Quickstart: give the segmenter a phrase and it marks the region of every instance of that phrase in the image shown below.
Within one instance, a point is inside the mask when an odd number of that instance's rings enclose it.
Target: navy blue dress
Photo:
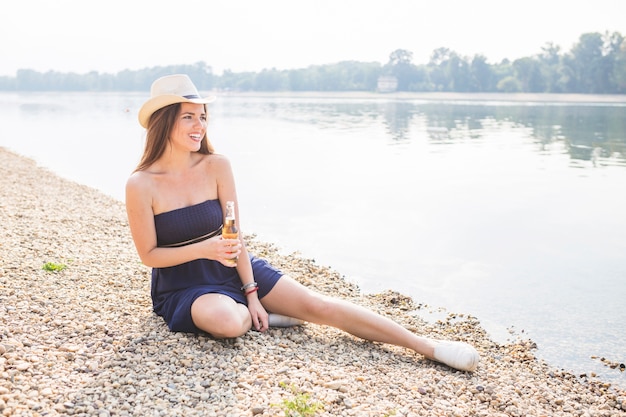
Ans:
[[[247,305],[246,297],[240,289],[242,284],[236,268],[229,268],[214,260],[199,259],[170,267],[152,269],[151,295],[154,311],[164,319],[171,331],[198,333],[202,331],[194,325],[191,316],[191,305],[200,296],[209,293],[219,293],[230,297],[239,303]],[[181,246],[199,241],[221,233],[223,213],[218,199],[203,202],[195,205],[158,214],[154,216],[157,238],[157,247],[172,247]],[[274,268],[266,261],[250,255],[254,277],[259,286],[258,295],[260,299],[267,295],[282,275],[282,272]]]

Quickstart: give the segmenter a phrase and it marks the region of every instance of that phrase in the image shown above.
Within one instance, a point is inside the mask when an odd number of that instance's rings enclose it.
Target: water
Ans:
[[[230,156],[238,185],[242,230],[336,269],[368,293],[391,289],[407,294],[420,303],[478,317],[495,340],[503,342],[515,337],[530,338],[538,344],[537,355],[557,368],[596,375],[626,388],[626,375],[603,365],[595,356],[626,363],[626,267],[624,263],[626,248],[626,105],[482,102],[430,102],[408,99],[269,95],[265,96],[224,96],[211,106],[210,136],[217,150]],[[146,96],[142,94],[0,94],[0,145],[32,158],[58,174],[99,189],[121,200],[126,178],[138,160],[143,144],[143,133],[136,121],[136,112]]]

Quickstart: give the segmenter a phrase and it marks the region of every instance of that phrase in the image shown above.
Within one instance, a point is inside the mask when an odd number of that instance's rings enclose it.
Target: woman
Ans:
[[[241,239],[224,239],[220,233],[227,201],[233,201],[238,208],[234,178],[228,158],[215,153],[206,135],[208,117],[206,107],[214,98],[201,98],[191,80],[185,75],[172,75],[156,79],[151,88],[151,98],[144,103],[139,112],[139,123],[147,129],[145,150],[141,161],[126,185],[126,206],[132,236],[141,261],[152,268],[152,296],[154,311],[163,317],[172,331],[208,333],[217,338],[234,338],[242,335],[252,328],[262,332],[272,325],[293,325],[306,321],[338,328],[364,339],[402,346],[459,370],[472,371],[477,367],[479,356],[475,349],[466,343],[439,341],[418,336],[391,320],[355,304],[318,294],[277,270],[265,261],[249,255]],[[236,267],[231,263],[237,258]]]

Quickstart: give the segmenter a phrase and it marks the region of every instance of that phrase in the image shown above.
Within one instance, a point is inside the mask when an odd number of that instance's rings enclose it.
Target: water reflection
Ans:
[[[272,117],[291,122],[312,124],[319,128],[348,129],[369,129],[382,122],[387,137],[394,143],[414,140],[419,132],[425,132],[430,141],[438,144],[453,143],[458,140],[480,140],[488,133],[502,128],[511,129],[528,129],[528,135],[536,140],[539,152],[568,152],[573,167],[592,166],[626,166],[626,105],[596,105],[492,103],[488,104],[444,102],[438,103],[418,101],[373,99],[369,100],[290,98],[273,100],[244,98],[235,106],[228,106],[226,111],[248,117]]]
[[[511,124],[515,127],[530,129],[530,136],[536,139],[543,150],[555,143],[563,144],[572,160],[591,161],[594,166],[605,165],[626,165],[626,107],[622,106],[543,105],[507,105],[495,106],[473,105],[455,105],[447,104],[424,104],[415,106],[426,118],[428,126],[427,131],[431,140],[438,141],[451,138],[455,131],[464,131],[470,138],[479,139],[488,125],[491,131],[494,125]],[[416,112],[412,110],[405,113],[405,118],[410,119]]]
[[[393,141],[400,141],[408,139],[410,135],[410,130],[412,119],[420,116],[420,113],[418,112],[413,104],[406,102],[393,101],[385,104],[383,107],[383,112],[385,124],[389,135]]]

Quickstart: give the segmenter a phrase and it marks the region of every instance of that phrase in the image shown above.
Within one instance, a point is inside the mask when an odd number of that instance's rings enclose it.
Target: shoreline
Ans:
[[[556,368],[535,358],[533,341],[522,339],[501,345],[493,341],[475,318],[457,313],[430,324],[413,313],[424,307],[400,293],[364,294],[335,271],[293,254],[284,255],[273,245],[247,236],[249,251],[267,259],[305,285],[311,285],[323,293],[347,299],[391,317],[413,331],[432,337],[470,341],[480,352],[482,360],[476,373],[458,372],[401,348],[363,341],[332,328],[308,324],[293,328],[254,332],[233,340],[215,340],[207,336],[172,333],[151,310],[149,269],[140,263],[130,237],[123,203],[96,190],[56,176],[33,161],[0,147],[0,219],[5,229],[0,241],[0,412],[4,415],[152,415],[163,412],[168,415],[211,415],[262,416],[281,415],[281,402],[295,397],[289,385],[325,406],[317,415],[402,415],[571,415],[589,411],[598,416],[626,415],[626,391],[591,376],[581,377]],[[62,272],[46,272],[41,267],[47,262],[67,265]]]
[[[396,92],[384,93],[359,91],[325,92],[321,91],[299,92],[292,91],[260,92],[238,92],[212,91],[218,98],[222,96],[233,97],[297,97],[337,99],[374,99],[411,100],[429,102],[467,102],[474,103],[478,102],[493,103],[531,103],[548,104],[552,103],[567,104],[607,104],[626,105],[626,95],[612,94],[586,94],[536,93],[468,93],[446,92]]]

